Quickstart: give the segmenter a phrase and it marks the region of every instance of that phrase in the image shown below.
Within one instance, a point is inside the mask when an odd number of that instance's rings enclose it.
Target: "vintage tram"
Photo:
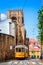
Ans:
[[[15,55],[14,53],[15,58],[19,58],[17,59],[21,58],[21,59],[29,57],[28,56],[28,47],[24,45],[16,45],[15,48]]]

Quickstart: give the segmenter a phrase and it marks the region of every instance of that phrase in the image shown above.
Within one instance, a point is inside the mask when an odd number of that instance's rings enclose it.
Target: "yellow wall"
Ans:
[[[38,55],[40,59],[41,53],[40,51],[29,51],[29,54],[30,58],[35,55],[37,59],[38,57]]]

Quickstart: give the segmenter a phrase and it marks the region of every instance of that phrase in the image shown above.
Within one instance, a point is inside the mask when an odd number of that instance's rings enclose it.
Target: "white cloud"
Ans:
[[[8,19],[7,18],[7,16],[6,15],[2,13],[1,15],[0,13],[0,17],[1,21]]]

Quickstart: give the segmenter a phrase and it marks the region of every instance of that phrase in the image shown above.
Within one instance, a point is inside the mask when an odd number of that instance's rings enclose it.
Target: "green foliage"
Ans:
[[[38,36],[37,36],[40,41],[41,41],[41,44],[43,44],[43,6],[42,9],[38,11],[38,27],[37,25],[38,29]]]

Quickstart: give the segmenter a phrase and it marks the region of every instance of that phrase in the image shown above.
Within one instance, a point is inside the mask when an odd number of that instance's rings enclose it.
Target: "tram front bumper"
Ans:
[[[16,52],[15,54],[15,58],[25,58],[25,53],[23,52]]]

